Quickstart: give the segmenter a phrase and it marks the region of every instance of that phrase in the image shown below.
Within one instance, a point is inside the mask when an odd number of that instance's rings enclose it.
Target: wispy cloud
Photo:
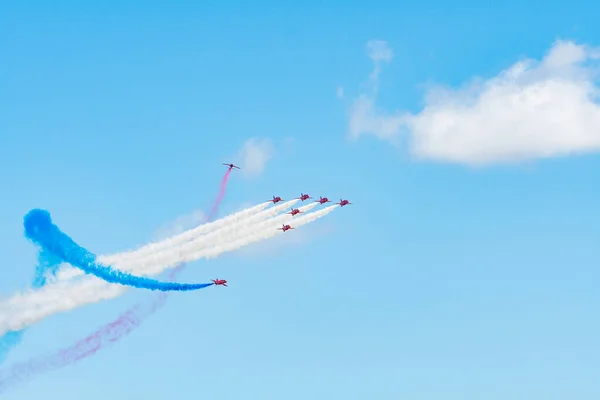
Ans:
[[[349,128],[351,139],[357,139],[364,134],[371,134],[376,136],[381,139],[391,140],[399,133],[402,123],[402,117],[386,113],[378,109],[375,104],[379,87],[379,78],[383,64],[391,62],[394,56],[393,52],[386,42],[381,40],[372,40],[367,43],[367,52],[369,57],[373,63],[373,68],[368,78],[366,92],[359,95],[354,101],[351,107],[349,121]]]
[[[367,43],[367,51],[369,58],[373,61],[374,67],[369,78],[372,83],[374,84],[378,83],[378,80],[381,69],[382,64],[391,62],[394,56],[394,54],[392,50],[389,46],[386,41],[380,40],[372,40]]]
[[[600,92],[597,79],[599,53],[597,49],[567,41],[557,41],[540,61],[529,59],[519,61],[490,79],[474,79],[457,89],[434,85],[427,90],[424,109],[414,114],[405,111],[387,112],[377,107],[377,94],[382,64],[392,60],[393,53],[384,41],[370,41],[366,49],[374,65],[368,80],[369,88],[355,99],[350,109],[349,122],[350,138],[357,139],[363,135],[371,135],[397,144],[402,136],[406,136],[410,152],[417,158],[473,165],[486,165],[496,163],[509,163],[535,159],[596,151],[600,150],[600,107],[596,101]]]
[[[261,139],[255,138],[249,138],[243,145],[234,158],[234,162],[238,163],[242,169],[241,174],[248,178],[255,178],[261,175],[264,171],[267,164],[274,156],[274,148],[270,140],[265,138]]]

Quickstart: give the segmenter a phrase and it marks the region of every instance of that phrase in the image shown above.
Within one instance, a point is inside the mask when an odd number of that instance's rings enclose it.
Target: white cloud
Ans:
[[[406,134],[411,153],[418,158],[444,161],[472,165],[503,163],[589,152],[600,150],[600,107],[596,101],[600,92],[596,82],[599,53],[596,49],[566,41],[556,41],[541,61],[529,59],[519,61],[489,80],[475,79],[458,89],[433,86],[426,92],[424,109],[415,114],[403,111],[389,113],[381,111],[376,105],[379,73],[382,62],[391,61],[393,55],[384,42],[378,41],[376,45],[368,43],[368,52],[375,65],[369,78],[370,90],[356,98],[350,110],[349,129],[351,138],[356,139],[362,135],[373,135],[381,139],[396,142]]]
[[[379,75],[381,71],[381,64],[391,62],[394,56],[393,52],[386,42],[381,40],[372,40],[367,43],[367,52],[369,57],[372,61],[374,66],[372,71],[369,77],[369,81],[371,92],[375,96],[377,92]]]
[[[264,170],[266,165],[272,158],[274,154],[274,149],[269,139],[263,139],[249,138],[244,144],[232,161],[241,167],[241,173],[247,177],[252,178],[258,177]]]
[[[349,128],[352,139],[356,139],[360,136],[366,134],[371,134],[381,139],[392,140],[399,134],[404,122],[403,115],[398,115],[388,114],[377,109],[375,103],[375,97],[364,94],[362,94],[353,103],[349,119]]]
[[[343,99],[344,97],[344,87],[340,86],[339,86],[336,91],[336,95],[339,99]]]
[[[369,57],[375,62],[388,62],[392,60],[393,56],[393,52],[388,45],[386,41],[380,40],[372,40],[367,43],[367,48]]]

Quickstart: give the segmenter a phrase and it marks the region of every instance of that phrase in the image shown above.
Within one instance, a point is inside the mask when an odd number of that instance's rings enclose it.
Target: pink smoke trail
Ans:
[[[16,364],[0,374],[0,393],[5,391],[16,384],[31,380],[37,375],[64,367],[94,355],[97,351],[119,340],[141,325],[144,320],[158,310],[163,305],[167,297],[165,292],[154,296],[154,301],[145,306],[141,304],[134,306],[110,323],[103,326],[85,338],[78,341],[69,347],[61,349],[54,354],[37,357],[25,362]],[[179,272],[183,269],[184,265],[180,265],[170,274],[169,279],[174,279]]]
[[[228,169],[222,179],[220,186],[220,190],[216,198],[213,202],[213,204],[206,218],[206,222],[211,221],[218,213],[219,208],[222,201],[225,195],[228,182],[232,170]]]
[[[120,315],[117,319],[103,326],[83,339],[68,347],[60,350],[53,354],[38,357],[25,362],[16,364],[4,371],[0,372],[0,393],[15,385],[32,379],[37,375],[67,366],[86,358],[90,357],[103,348],[118,341],[140,326],[143,321],[163,306],[167,298],[166,291],[153,296],[153,301],[146,305],[138,304]],[[205,219],[205,223],[211,221],[218,213],[220,205],[224,199],[231,170],[229,168],[221,181],[220,190]],[[173,270],[169,276],[169,280],[173,280],[185,267],[184,263]]]

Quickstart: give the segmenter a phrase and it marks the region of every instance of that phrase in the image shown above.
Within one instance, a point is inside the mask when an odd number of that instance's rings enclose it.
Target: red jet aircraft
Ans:
[[[227,287],[227,281],[225,280],[220,279],[216,279],[211,281],[216,285],[221,285]]]
[[[283,231],[284,232],[288,230],[293,229],[295,229],[290,226],[291,225],[283,225],[282,228],[276,228]]]
[[[339,204],[342,207],[346,205],[353,204],[348,201],[349,200],[344,200],[340,199],[340,202],[335,204]]]
[[[330,201],[327,197],[320,197],[320,200],[315,201],[321,204],[323,204],[327,202],[331,202]]]
[[[301,193],[301,197],[297,198],[300,199],[302,201],[304,201],[308,199],[312,199],[311,198],[308,194],[305,194]]]
[[[269,201],[271,201],[275,204],[283,200],[282,199],[282,198],[278,196],[277,197],[275,196],[274,195],[272,200]]]
[[[292,208],[291,211],[292,212],[286,213],[291,215],[293,216],[297,214],[301,213],[303,212],[298,209],[296,209]]]
[[[231,163],[231,164],[224,163],[222,164],[229,167],[229,171],[230,170],[234,168],[241,169],[241,168]]]

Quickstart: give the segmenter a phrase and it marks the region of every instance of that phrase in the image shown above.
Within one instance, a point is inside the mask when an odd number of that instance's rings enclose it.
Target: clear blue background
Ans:
[[[557,37],[598,45],[600,8],[594,1],[513,1],[481,2],[456,0],[409,2],[228,2],[90,1],[14,2],[0,5],[0,236],[3,254],[0,292],[7,296],[27,286],[33,274],[35,251],[22,235],[22,216],[32,207],[48,208],[60,227],[97,254],[120,251],[150,240],[157,227],[197,208],[207,208],[218,189],[224,162],[250,137],[269,137],[279,149],[286,138],[294,138],[293,152],[279,152],[259,179],[245,182],[239,174],[232,177],[223,212],[228,213],[245,203],[256,204],[276,194],[288,199],[301,193],[348,198],[354,203],[305,228],[315,237],[302,245],[284,245],[263,255],[232,254],[191,265],[181,279],[202,282],[217,277],[229,279],[230,286],[171,296],[166,306],[126,339],[79,364],[47,374],[2,396],[8,400],[49,399],[161,399],[173,396],[184,399],[486,399],[600,399],[598,230],[600,159],[595,155],[476,170],[462,167],[414,162],[387,144],[368,138],[349,144],[345,106],[334,94],[340,84],[352,97],[371,71],[364,44],[371,39],[386,39],[397,55],[382,75],[380,100],[383,107],[419,110],[422,83],[431,81],[457,85],[475,75],[491,77],[523,56],[540,58]],[[147,293],[133,294],[52,317],[34,326],[8,360],[19,361],[67,345],[106,322]]]

